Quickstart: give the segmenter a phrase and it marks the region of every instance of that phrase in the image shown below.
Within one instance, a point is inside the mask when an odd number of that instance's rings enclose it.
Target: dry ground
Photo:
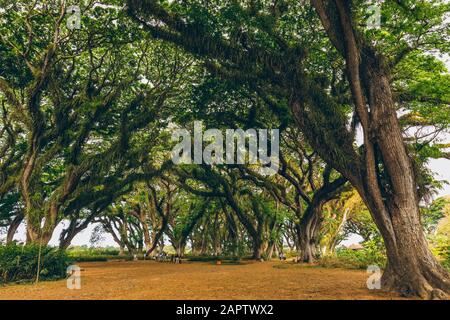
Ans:
[[[136,262],[105,262],[81,263],[82,273],[82,286],[80,290],[67,290],[66,280],[40,283],[39,284],[11,285],[0,287],[0,299],[251,299],[399,299],[396,295],[366,289],[367,272],[357,270],[327,269],[313,267],[307,267],[285,262],[248,263],[241,265],[215,265],[211,263],[195,262],[178,265],[148,261],[138,261]]]

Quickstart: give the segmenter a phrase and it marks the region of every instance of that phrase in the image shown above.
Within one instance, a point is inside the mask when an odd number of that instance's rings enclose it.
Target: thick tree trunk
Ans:
[[[268,247],[267,253],[266,255],[268,260],[270,261],[273,257],[274,252],[275,248],[276,247],[274,242],[272,242]]]
[[[331,182],[327,182],[319,189],[315,192],[312,200],[301,219],[300,223],[298,227],[300,253],[301,261],[308,263],[313,263],[319,255],[320,252],[319,247],[318,238],[323,219],[322,211],[325,204],[337,196],[342,190],[342,188],[347,181],[345,178],[341,177]]]
[[[144,239],[145,249],[147,251],[151,248],[152,242],[150,237],[150,233],[148,225],[144,220],[143,222],[141,222],[143,230],[144,235]]]
[[[148,216],[147,212],[140,207],[138,207],[138,212],[134,215],[137,217],[142,228],[142,233],[143,231],[145,250],[148,251],[151,247],[152,243],[150,235],[150,230],[148,222]],[[141,250],[139,251],[142,251],[142,247]]]
[[[277,247],[279,246],[275,244],[274,251],[275,258],[276,257],[278,257],[281,252],[282,254],[283,250],[283,245],[281,242],[280,247]]]
[[[300,250],[299,254],[301,258],[300,261],[307,263],[314,263],[318,254],[315,251],[315,247],[310,235],[308,233],[303,233],[303,235],[300,239]]]
[[[248,233],[252,241],[253,249],[252,259],[261,260],[264,251],[262,247],[263,243],[261,239],[261,225],[259,222],[257,228],[254,227],[252,223],[241,209],[233,199],[232,200],[234,201],[230,201],[230,205],[234,210],[239,220],[242,224]]]
[[[444,298],[450,291],[450,279],[449,275],[437,261],[429,249],[428,244],[425,238],[419,219],[411,219],[410,210],[414,210],[413,205],[408,208],[405,206],[390,212],[393,217],[393,226],[396,235],[395,240],[395,245],[391,246],[387,246],[388,263],[382,278],[382,285],[384,289],[391,290],[396,290],[406,296],[418,296],[424,298]]]
[[[376,207],[371,209],[385,241],[388,257],[388,265],[383,276],[383,283],[386,289],[395,289],[406,295],[414,295],[426,298],[438,298],[450,293],[450,275],[439,264],[431,252],[424,234],[420,219],[419,202],[413,165],[404,143],[401,128],[397,118],[389,81],[389,77],[381,61],[370,48],[365,54],[366,58],[362,66],[365,85],[368,91],[369,101],[372,110],[372,133],[376,142],[388,177],[389,191],[385,197],[385,210],[380,210]],[[370,194],[374,199],[377,195]],[[383,202],[382,197],[377,202]]]
[[[208,249],[207,243],[208,245],[206,238],[206,234],[205,232],[202,236],[201,240],[200,249],[200,255],[206,255],[207,253],[207,247]]]
[[[253,244],[253,250],[252,259],[257,260],[261,260],[263,252],[263,250],[262,245],[260,241],[254,241]]]
[[[222,204],[224,212],[225,212],[227,224],[228,237],[228,241],[231,242],[232,247],[231,249],[233,256],[237,256],[238,254],[238,241],[239,243],[237,226],[233,216],[229,213],[225,205],[223,204]]]
[[[182,258],[184,256],[185,246],[184,244],[180,244],[175,246],[176,255],[180,258]]]
[[[322,220],[321,216],[321,212],[322,206],[316,208],[312,208],[304,214],[307,216],[302,220],[300,227],[300,256],[302,261],[308,263],[314,263],[318,256],[319,255],[317,251],[318,243],[317,235],[321,225]]]
[[[221,250],[220,236],[219,219],[219,211],[216,211],[214,220],[212,233],[213,237],[212,242],[213,250],[213,254],[214,256],[218,256],[220,254]]]
[[[369,102],[373,106],[374,135],[376,136],[380,152],[394,192],[387,196],[386,207],[387,214],[372,208],[374,214],[385,239],[388,256],[388,265],[383,276],[383,285],[389,289],[395,289],[406,295],[415,295],[426,298],[444,297],[444,292],[450,294],[450,276],[439,264],[430,250],[421,225],[414,170],[403,141],[401,129],[396,116],[388,78],[379,67],[381,66],[373,59],[374,64],[366,63],[366,72],[369,91]],[[394,232],[386,232],[390,230]]]
[[[402,193],[394,195],[387,202],[386,209],[379,210],[373,203],[375,195],[362,191],[361,193],[383,237],[385,243],[388,261],[382,277],[382,289],[387,290],[394,290],[405,296],[418,296],[426,299],[445,298],[450,292],[450,275],[437,261],[430,250],[420,222],[420,216],[417,199],[414,193]],[[404,167],[399,176],[407,179],[409,166],[400,161],[396,164]]]
[[[162,215],[162,223],[161,227],[158,231],[154,236],[153,240],[153,244],[147,249],[146,254],[148,256],[152,256],[154,253],[154,251],[157,247],[161,240],[162,242],[162,246],[164,246],[164,233],[167,227],[168,223],[168,214],[166,215]]]
[[[361,172],[356,176],[334,161],[341,173],[347,177],[357,189],[370,211],[383,237],[387,252],[388,264],[381,281],[385,289],[393,289],[407,296],[417,296],[425,298],[441,298],[450,293],[450,275],[439,264],[430,251],[421,226],[416,181],[412,163],[403,140],[402,130],[398,121],[390,84],[389,69],[382,57],[358,35],[353,26],[350,2],[339,0],[328,2],[321,0],[311,0],[332,43],[345,59],[347,66],[347,74],[351,88],[356,111],[360,120],[364,135],[364,160]],[[329,13],[334,10],[335,16]]]
[[[26,205],[25,212],[25,216],[27,228],[26,241],[27,244],[36,243],[44,245],[47,245],[51,239],[54,231],[59,221],[58,220],[59,205],[55,202],[50,203],[48,210],[42,212],[33,206],[31,202]]]
[[[48,245],[52,237],[54,230],[56,227],[55,225],[51,225],[47,223],[45,223],[43,229],[38,226],[33,225],[32,221],[28,220],[27,222],[26,237],[26,243],[29,244],[35,244]]]

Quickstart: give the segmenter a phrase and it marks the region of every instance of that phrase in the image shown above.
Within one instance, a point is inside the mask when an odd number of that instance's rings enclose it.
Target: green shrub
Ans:
[[[99,248],[77,247],[70,247],[67,251],[69,257],[84,256],[82,257],[95,256],[95,257],[102,256],[118,256],[119,254],[119,249],[113,248]]]
[[[371,265],[376,265],[380,267],[380,268],[384,268],[386,264],[386,257],[383,250],[376,245],[372,245],[371,243],[366,243],[364,249],[360,250],[352,250],[344,248],[338,249],[334,255],[326,256],[321,259],[319,263],[321,266],[331,268],[363,269],[365,269]]]
[[[203,262],[209,262],[218,260],[220,257],[205,255],[191,255],[187,254],[189,255],[184,255],[184,259],[185,257],[188,261]]]
[[[436,236],[430,237],[429,239],[431,243],[431,247],[432,251],[434,254],[446,269],[450,270],[450,239],[445,235],[438,235]]]
[[[129,255],[119,256],[119,249],[115,248],[99,248],[77,247],[70,247],[67,251],[68,256],[72,262],[96,262],[112,260],[130,260],[133,258]]]
[[[287,260],[288,259],[297,258],[299,254],[298,251],[285,250],[284,253],[284,254]]]
[[[128,255],[123,256],[111,255],[86,255],[80,254],[82,255],[70,255],[69,258],[72,262],[105,262],[109,260],[125,260],[130,261],[128,260],[133,260],[133,257]]]
[[[442,262],[443,267],[447,269],[449,272],[450,270],[450,254],[445,261],[444,259]]]
[[[447,240],[447,244],[440,247],[436,248],[438,258],[442,264],[446,269],[450,271],[450,243],[449,245]]]
[[[0,283],[14,282],[31,281],[36,279],[38,265],[39,245],[29,245],[21,246],[14,243],[4,246],[0,246]],[[52,280],[64,278],[66,275],[66,270],[69,264],[69,260],[65,252],[48,246],[41,246],[41,253],[39,278],[42,280]]]
[[[104,256],[86,256],[81,255],[77,256],[71,256],[70,259],[71,261],[76,262],[104,262],[108,261],[108,257]]]

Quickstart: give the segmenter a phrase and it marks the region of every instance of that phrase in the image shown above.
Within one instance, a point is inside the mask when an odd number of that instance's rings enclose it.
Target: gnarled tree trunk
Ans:
[[[356,34],[351,17],[351,4],[342,0],[326,3],[322,0],[312,0],[330,40],[346,60],[348,77],[357,113],[364,131],[364,162],[361,170],[356,176],[347,170],[341,170],[357,189],[370,211],[374,220],[382,235],[386,246],[388,263],[382,278],[382,284],[385,289],[394,289],[407,296],[415,295],[425,298],[441,298],[450,293],[450,275],[439,264],[429,249],[420,221],[419,204],[416,181],[412,163],[403,140],[402,132],[397,116],[390,85],[389,68],[382,57],[368,44]],[[384,180],[381,184],[380,164],[384,168],[383,176]],[[333,9],[337,16],[330,14]]]
[[[323,220],[321,212],[322,208],[322,205],[315,207],[310,207],[306,210],[305,215],[302,220],[300,225],[299,240],[300,248],[300,252],[301,261],[308,263],[313,263],[319,255],[316,249],[317,249],[318,245],[317,240],[317,235]]]
[[[371,211],[385,241],[388,257],[388,264],[382,279],[385,288],[396,289],[405,295],[416,295],[426,298],[443,297],[445,292],[450,294],[450,276],[440,265],[430,250],[420,221],[419,202],[413,166],[403,141],[401,129],[395,112],[395,108],[390,88],[388,75],[384,71],[381,62],[374,56],[367,52],[367,57],[373,57],[371,61],[366,60],[364,64],[365,83],[369,92],[369,103],[372,107],[372,133],[379,149],[391,187],[391,193],[386,196],[384,207],[380,210],[378,206],[371,205]],[[366,194],[379,203],[383,202],[383,198],[366,189]]]

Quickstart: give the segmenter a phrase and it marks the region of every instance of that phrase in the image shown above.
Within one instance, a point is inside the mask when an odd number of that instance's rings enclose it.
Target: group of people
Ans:
[[[153,259],[159,262],[165,262],[169,260],[169,256],[166,252],[162,251],[153,257]],[[170,262],[177,264],[181,264],[181,260],[182,261],[180,256],[172,254],[171,256],[170,254]],[[279,260],[281,261],[285,261],[286,259],[285,253],[281,252],[279,254]],[[144,260],[146,257],[146,253],[144,256]]]
[[[169,255],[165,252],[163,251],[154,256],[154,260],[158,261],[159,262],[164,262],[169,261]],[[177,264],[181,264],[181,257],[177,255],[172,254],[171,256],[170,254],[170,262]]]

